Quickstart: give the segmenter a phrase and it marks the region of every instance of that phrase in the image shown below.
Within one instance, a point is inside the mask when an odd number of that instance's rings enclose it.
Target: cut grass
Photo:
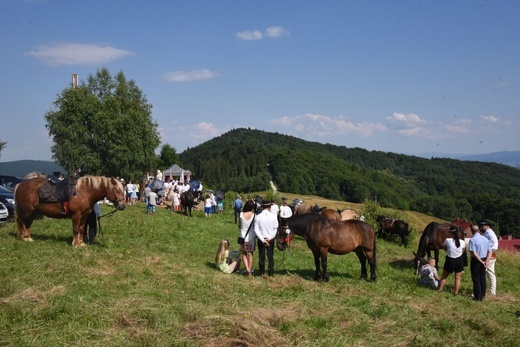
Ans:
[[[378,240],[378,280],[374,283],[359,280],[360,266],[356,255],[329,256],[330,283],[314,283],[314,260],[303,239],[296,238],[287,252],[275,251],[275,277],[270,279],[223,274],[212,265],[220,238],[227,238],[234,244],[238,232],[230,209],[207,220],[199,210],[191,218],[159,208],[155,216],[146,215],[143,205],[131,205],[127,210],[102,219],[103,236],[97,245],[76,249],[71,246],[71,220],[38,219],[33,226],[33,244],[16,240],[15,224],[0,225],[0,345],[27,346],[54,346],[69,345],[84,346],[296,346],[421,346],[516,345],[520,329],[514,312],[518,310],[520,267],[518,254],[500,253],[497,265],[499,294],[480,303],[473,302],[467,295],[471,293],[471,281],[468,268],[462,276],[462,296],[453,297],[453,277],[449,278],[445,291],[441,293],[419,286],[411,268],[412,252],[417,244],[418,231],[434,218],[415,214],[415,232],[410,248]],[[334,202],[320,202],[334,208]]]

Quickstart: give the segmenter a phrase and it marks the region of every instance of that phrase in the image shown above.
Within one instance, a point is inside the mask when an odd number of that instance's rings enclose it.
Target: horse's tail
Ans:
[[[374,230],[373,245],[373,252],[374,264],[374,268],[376,268],[377,264],[377,258],[376,253],[377,255],[376,248],[377,248],[376,245],[377,245],[375,232]]]
[[[17,237],[21,239],[22,233],[21,223],[19,221],[19,215],[17,206],[19,206],[19,205],[16,200],[17,200],[17,190],[19,185],[16,185],[13,192],[13,196],[15,201],[14,210],[14,219],[16,224],[17,230]]]

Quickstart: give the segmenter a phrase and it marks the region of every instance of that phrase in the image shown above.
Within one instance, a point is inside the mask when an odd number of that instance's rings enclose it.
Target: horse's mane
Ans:
[[[22,178],[26,179],[30,179],[34,178],[41,177],[45,178],[46,176],[46,175],[40,172],[31,172],[27,174]]]
[[[100,176],[84,176],[79,178],[76,185],[76,189],[80,189],[84,186],[96,190],[103,186],[107,187],[109,186],[111,182],[111,178]],[[113,180],[115,181],[117,186],[122,190],[123,190],[123,188],[122,183],[118,180]]]

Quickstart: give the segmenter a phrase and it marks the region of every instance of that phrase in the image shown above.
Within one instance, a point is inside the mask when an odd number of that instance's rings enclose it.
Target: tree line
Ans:
[[[304,195],[318,195],[326,198],[360,203],[367,199],[375,200],[383,207],[412,210],[449,220],[460,218],[476,221],[484,219],[493,221],[501,234],[512,233],[520,238],[520,170],[502,164],[466,161],[444,158],[433,158],[429,159],[400,154],[305,141],[291,136],[257,130],[241,128],[229,132],[179,154],[180,166],[190,168],[206,185],[225,191],[255,192],[269,189],[269,181],[273,180],[279,190]]]

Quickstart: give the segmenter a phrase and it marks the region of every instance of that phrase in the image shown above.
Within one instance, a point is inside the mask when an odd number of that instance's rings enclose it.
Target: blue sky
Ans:
[[[179,153],[238,127],[245,127],[291,135],[310,141],[408,154],[438,153],[457,154],[479,154],[508,150],[520,150],[520,20],[520,1],[244,1],[146,1],[2,0],[0,14],[0,113],[1,117],[0,140],[9,142],[0,157],[0,161],[28,159],[51,160],[51,141],[46,130],[44,116],[63,89],[69,87],[74,72],[83,80],[104,66],[113,74],[122,71],[128,79],[133,79],[153,106],[153,119],[158,123],[162,142],[172,145]]]

